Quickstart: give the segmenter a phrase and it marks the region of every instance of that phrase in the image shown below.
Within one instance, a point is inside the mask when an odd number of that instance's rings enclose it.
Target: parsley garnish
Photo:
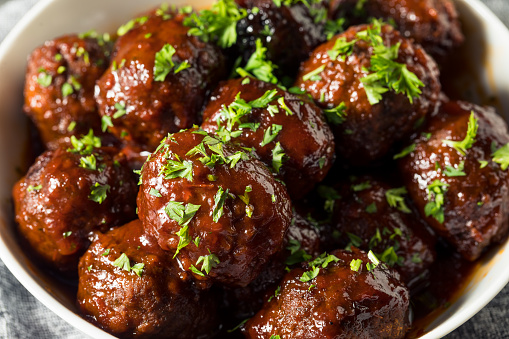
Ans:
[[[193,167],[193,163],[187,160],[181,161],[179,157],[175,153],[176,160],[172,160],[168,159],[162,168],[160,174],[165,174],[165,179],[184,178],[189,181],[193,181],[193,173],[192,169]]]
[[[465,161],[461,161],[457,167],[457,168],[447,165],[445,167],[444,175],[451,177],[466,176],[466,174],[464,171],[464,169]]]
[[[319,81],[322,79],[320,75],[319,74],[325,69],[326,65],[324,64],[320,66],[306,74],[302,77],[302,80],[305,81],[311,80],[312,81]]]
[[[162,196],[159,191],[160,190],[154,189],[156,188],[151,188],[149,192],[149,194],[155,197],[162,197]]]
[[[42,185],[38,184],[40,185],[35,186],[31,185],[28,186],[27,191],[27,192],[38,191],[42,189]]]
[[[356,185],[354,185],[351,187],[353,191],[357,192],[362,191],[366,189],[368,189],[372,187],[372,186],[369,181],[367,181]]]
[[[456,151],[462,155],[466,154],[467,149],[471,148],[474,143],[478,128],[478,119],[474,117],[474,112],[472,111],[468,121],[467,132],[466,137],[461,141],[442,140],[443,143],[449,146],[454,148]]]
[[[228,196],[229,190],[223,191],[223,187],[219,187],[219,188],[214,198],[213,217],[213,221],[216,222],[220,219],[223,214],[223,209],[224,203],[226,199]]]
[[[324,33],[326,36],[327,40],[329,40],[335,35],[343,31],[344,30],[345,18],[340,18],[336,20],[327,20],[324,27]]]
[[[90,154],[92,155],[81,157],[80,160],[80,167],[90,170],[96,170],[97,168],[96,164],[97,164],[95,155],[94,154]]]
[[[165,211],[169,218],[177,222],[181,226],[187,226],[194,216],[201,206],[202,205],[196,205],[189,203],[184,206],[184,202],[170,201],[165,207]]]
[[[278,173],[282,165],[284,159],[283,159],[285,155],[284,150],[280,144],[280,142],[277,142],[276,145],[272,151],[272,166],[275,172]]]
[[[193,13],[184,19],[183,24],[189,27],[188,35],[199,37],[202,41],[207,42],[211,41],[223,48],[231,47],[235,43],[237,39],[236,25],[239,20],[247,16],[247,10],[239,8],[233,0],[219,0],[213,4],[211,9],[201,10],[199,14]]]
[[[311,267],[311,270],[303,273],[299,280],[303,282],[307,282],[310,281],[315,278],[319,274],[320,266],[321,268],[325,268],[332,262],[338,262],[339,260],[340,259],[333,255],[327,255],[327,253],[322,253],[321,255],[312,261],[308,263],[309,267]]]
[[[342,57],[346,55],[351,55],[353,51],[353,48],[357,40],[355,39],[349,42],[347,42],[345,37],[341,37],[337,39],[336,40],[332,49],[327,52],[327,53],[332,60],[336,60],[337,58],[341,56]]]
[[[109,127],[113,127],[113,125],[111,117],[107,116],[102,116],[101,121],[101,130],[105,133],[108,128]]]
[[[445,222],[444,221],[444,210],[443,206],[445,201],[445,197],[444,195],[450,185],[439,180],[435,180],[432,184],[428,185],[428,198],[429,202],[425,206],[424,210],[427,217],[431,216],[441,223]],[[431,200],[434,195],[434,201]]]
[[[190,67],[190,66],[187,60],[177,65],[173,62],[172,58],[176,51],[174,47],[167,43],[155,54],[154,75],[154,81],[164,81],[166,77],[173,68],[174,70],[174,75],[183,70]]]
[[[385,194],[387,202],[391,207],[395,207],[396,208],[400,211],[404,213],[411,213],[411,211],[406,204],[403,195],[407,194],[408,193],[406,188],[404,187],[399,187],[401,188],[388,189]]]
[[[128,257],[125,253],[122,253],[113,263],[113,265],[119,268],[128,272],[132,271],[141,278],[141,276],[144,268],[144,264],[142,263],[138,263],[134,265],[131,267],[129,258]]]
[[[243,68],[237,68],[236,71],[239,75],[244,76],[254,77],[262,81],[270,83],[277,84],[278,80],[273,73],[277,66],[267,59],[266,54],[267,48],[264,47],[260,39],[256,39],[256,48],[255,52],[251,55],[245,67]]]
[[[115,103],[114,107],[117,111],[113,114],[113,119],[117,119],[121,117],[126,114],[126,106],[125,102],[122,101],[122,102]]]
[[[330,109],[324,109],[323,111],[326,117],[328,122],[334,125],[338,125],[342,123],[346,120],[347,114],[346,110],[347,108],[345,103],[341,102],[339,105],[334,108]]]
[[[71,138],[71,143],[73,147],[66,150],[73,153],[79,153],[83,155],[91,154],[94,148],[98,148],[101,147],[101,138],[94,136],[93,129],[90,129],[87,135],[82,136],[82,138],[78,139],[73,135]]]
[[[106,199],[107,195],[107,191],[111,190],[110,189],[110,186],[106,184],[102,185],[96,182],[96,183],[91,186],[91,192],[88,198],[91,200],[100,204]]]
[[[368,253],[368,258],[371,262],[366,264],[366,267],[368,271],[371,271],[375,269],[380,263],[380,262],[376,255],[370,250]]]
[[[509,166],[509,143],[508,143],[493,152],[492,157],[493,162],[498,163],[501,167],[502,170],[506,170]],[[483,166],[480,167],[483,168]]]
[[[358,272],[362,264],[362,260],[360,259],[352,259],[352,261],[350,263],[350,269],[353,271]]]
[[[325,199],[324,208],[325,212],[332,213],[333,211],[334,205],[336,200],[340,199],[341,197],[337,191],[337,190],[333,188],[328,186],[327,186],[322,185],[318,186],[317,191],[321,198]]]
[[[394,156],[393,158],[394,160],[402,158],[413,152],[416,148],[416,144],[411,144],[405,148],[399,153],[395,155]]]
[[[280,125],[274,124],[265,130],[265,131],[263,139],[260,145],[262,148],[271,142],[274,141],[278,133],[282,130],[282,126]]]
[[[287,245],[286,250],[290,251],[290,255],[286,258],[285,263],[285,265],[291,266],[292,265],[303,262],[303,261],[307,261],[311,259],[311,255],[307,254],[305,250],[301,248],[301,245],[299,241],[294,239],[290,239],[288,242],[288,247]]]
[[[125,24],[119,27],[117,31],[117,35],[119,36],[123,36],[124,35],[133,28],[136,24],[143,25],[148,19],[147,15],[142,17],[136,18],[129,21]]]
[[[202,263],[201,271],[206,273],[207,275],[210,273],[211,269],[217,266],[220,262],[219,258],[214,254],[209,251],[209,255],[199,257],[195,265],[200,265],[198,264]]]
[[[76,125],[76,121],[71,121],[68,126],[67,129],[68,132],[72,132],[75,129]]]
[[[367,209],[365,209],[367,213],[372,214],[377,212],[377,207],[375,203],[374,202],[372,203],[365,208]]]
[[[51,85],[52,81],[52,76],[49,74],[48,74],[46,70],[42,69],[39,69],[40,72],[37,78],[37,82],[40,86],[44,87],[48,87]]]

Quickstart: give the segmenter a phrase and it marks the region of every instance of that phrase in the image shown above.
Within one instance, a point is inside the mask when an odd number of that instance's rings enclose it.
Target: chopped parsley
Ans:
[[[341,197],[337,191],[337,190],[331,187],[323,185],[321,185],[317,187],[317,191],[321,198],[325,199],[324,208],[325,212],[332,213],[334,208],[335,202],[337,200],[341,198]]]
[[[38,184],[40,185],[35,186],[31,185],[28,186],[27,191],[28,192],[36,191],[36,192],[42,189],[42,185]]]
[[[464,171],[464,169],[465,161],[461,161],[457,167],[457,168],[447,165],[445,167],[444,175],[448,176],[449,177],[453,177],[466,176],[466,174]]]
[[[493,152],[492,157],[493,162],[498,163],[501,167],[502,170],[506,170],[509,166],[509,143],[506,144],[495,151]]]
[[[71,236],[73,232],[71,231],[67,231],[69,232],[64,232],[63,235],[64,238],[66,238],[70,236],[70,234]]]
[[[311,259],[311,255],[307,254],[305,250],[301,248],[301,244],[298,240],[294,239],[290,239],[286,248],[286,250],[290,251],[290,255],[286,258],[285,263],[285,265],[291,266],[292,265],[300,263],[304,261],[308,261]]]
[[[341,37],[337,39],[336,40],[332,49],[327,52],[328,56],[333,60],[335,60],[341,57],[340,59],[343,59],[343,56],[347,56],[352,54],[354,45],[358,41],[355,39],[349,42],[347,42],[345,37]]]
[[[236,25],[239,20],[247,16],[247,10],[238,7],[234,0],[219,0],[212,5],[211,9],[207,9],[203,10],[198,13],[192,13],[184,19],[183,24],[189,27],[188,35],[198,37],[205,42],[213,42],[223,48],[231,47],[237,40],[237,36]]]
[[[477,161],[480,163],[480,167],[481,169],[486,167],[488,165],[488,161],[480,160]]]
[[[350,269],[353,271],[358,272],[361,267],[362,263],[362,260],[360,259],[352,259],[352,261],[350,263]]]
[[[165,212],[169,218],[177,222],[181,226],[187,226],[194,216],[201,206],[202,205],[196,205],[189,203],[185,205],[183,202],[174,201],[170,201],[165,207]]]
[[[176,51],[174,47],[167,43],[155,54],[154,75],[154,81],[158,81],[160,82],[164,81],[169,73],[173,69],[175,74],[185,69],[190,67],[190,66],[187,60],[179,64],[175,64],[172,59],[172,58]]]
[[[265,130],[264,136],[262,141],[260,144],[261,147],[263,147],[275,140],[275,139],[278,134],[282,129],[282,125],[272,124],[270,127]]]
[[[220,261],[216,254],[210,253],[210,249],[209,251],[209,255],[199,257],[195,265],[200,265],[198,264],[202,263],[201,269],[200,270],[206,274],[208,275],[210,273],[211,269],[217,266],[220,262]]]
[[[96,183],[92,185],[90,189],[91,191],[90,195],[87,197],[91,200],[100,204],[107,198],[107,191],[111,190],[110,189],[110,186],[106,184],[102,185],[97,182]]]
[[[303,282],[308,282],[312,280],[317,277],[321,268],[325,268],[332,262],[338,262],[340,259],[333,255],[328,255],[327,253],[323,253],[312,261],[307,264],[312,269],[303,273],[299,280]]]
[[[326,117],[328,122],[334,125],[338,125],[342,123],[346,120],[347,114],[346,110],[347,110],[346,104],[342,101],[339,105],[334,108],[328,109],[324,109],[323,111]]]
[[[386,199],[389,205],[396,208],[400,211],[404,213],[411,213],[411,211],[406,204],[403,195],[407,194],[408,193],[406,188],[405,187],[402,187],[398,188],[388,189],[385,193]]]
[[[324,64],[320,66],[304,75],[302,78],[303,81],[309,81],[307,80],[314,81],[319,81],[322,79],[320,75],[319,74],[325,69],[326,65],[327,64]]]
[[[367,209],[365,209],[367,213],[372,214],[377,212],[377,207],[375,203],[374,202],[372,203],[365,208]]]
[[[117,34],[119,37],[124,35],[129,31],[134,28],[136,24],[142,25],[147,22],[148,18],[148,16],[143,16],[141,17],[132,19],[125,24],[119,27],[117,31]]]
[[[368,181],[362,183],[355,185],[354,185],[351,187],[354,192],[358,192],[361,191],[368,189],[372,187],[371,183]]]
[[[278,84],[278,80],[274,74],[274,70],[277,69],[277,66],[273,64],[269,59],[268,61],[266,54],[267,48],[263,46],[261,40],[257,38],[256,43],[256,48],[255,52],[251,55],[245,67],[243,68],[237,68],[236,71],[239,75],[243,76],[254,77],[262,81],[274,84]]]
[[[124,101],[120,101],[122,102],[115,103],[114,107],[117,111],[113,114],[113,119],[117,119],[125,115],[126,113],[126,105]]]
[[[68,126],[67,129],[68,132],[72,132],[75,129],[76,125],[76,121],[71,121]]]
[[[93,153],[88,156],[84,156],[80,158],[80,167],[90,170],[96,170],[97,168],[97,163],[96,158]]]
[[[102,116],[101,119],[101,130],[105,133],[108,128],[109,127],[113,127],[113,125],[111,117],[107,116]]]
[[[53,79],[51,75],[47,73],[47,71],[43,69],[39,69],[40,72],[37,78],[37,82],[40,86],[45,87],[49,87],[51,84]]]
[[[475,116],[473,111],[472,111],[468,121],[467,132],[465,138],[461,141],[442,140],[443,143],[449,146],[454,148],[457,152],[464,156],[466,153],[467,149],[471,148],[474,143],[478,128],[478,120]]]
[[[128,272],[131,272],[131,269],[137,276],[141,277],[144,268],[144,264],[142,263],[138,263],[134,265],[131,267],[130,263],[130,259],[128,257],[125,253],[122,253],[113,263],[113,265],[119,268]]]
[[[150,195],[156,197],[162,197],[162,196],[159,191],[160,190],[154,189],[156,188],[151,188],[149,192]]]
[[[90,129],[87,135],[82,136],[82,138],[78,139],[73,135],[70,139],[71,139],[71,144],[73,147],[66,150],[72,153],[78,153],[82,155],[92,154],[94,148],[98,148],[101,147],[101,138],[94,136],[93,129]]]
[[[333,36],[343,31],[344,29],[345,22],[345,18],[340,18],[336,20],[327,20],[324,27],[324,33],[326,36],[327,40],[331,40]]]
[[[366,267],[368,271],[371,271],[375,269],[380,263],[380,261],[374,253],[370,250],[368,253],[368,258],[371,262],[366,264]]]
[[[427,217],[431,216],[441,223],[445,222],[444,221],[444,212],[445,194],[449,186],[450,185],[439,180],[435,180],[432,184],[428,185],[428,202],[425,206],[424,210]],[[430,200],[434,197],[434,201]]]
[[[272,166],[273,170],[277,173],[279,173],[281,167],[285,156],[284,150],[280,144],[280,142],[277,142],[276,145],[272,151]]]
[[[416,147],[416,143],[412,144],[403,149],[401,152],[395,155],[394,155],[393,159],[395,160],[398,159],[403,158],[414,151],[415,151]]]
[[[228,196],[229,190],[224,191],[222,187],[219,187],[219,188],[214,198],[213,217],[213,221],[216,222],[220,219],[224,212],[223,210],[224,204],[225,201]]]
[[[174,153],[176,160],[168,159],[161,169],[160,175],[161,174],[165,175],[165,179],[184,178],[189,181],[193,181],[193,163],[187,160],[181,161],[177,154]]]

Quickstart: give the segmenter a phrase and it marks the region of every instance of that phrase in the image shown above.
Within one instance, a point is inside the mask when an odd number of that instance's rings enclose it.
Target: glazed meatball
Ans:
[[[252,316],[261,309],[263,303],[273,295],[279,283],[283,278],[286,272],[285,268],[294,266],[319,255],[321,250],[320,238],[318,230],[294,209],[292,221],[284,240],[284,247],[264,268],[255,280],[245,287],[237,288],[225,288],[224,292],[223,300],[228,310],[231,314],[226,315],[229,321],[235,319],[234,327],[241,321]]]
[[[333,16],[342,15],[348,15],[353,21],[359,23],[371,17],[381,18],[387,20],[394,20],[396,27],[404,37],[414,39],[415,42],[420,44],[430,55],[440,60],[454,47],[460,46],[464,39],[455,7],[452,1],[448,0],[367,0],[361,7],[356,10],[360,1],[356,0],[334,0],[330,2],[331,11]]]
[[[334,160],[334,137],[323,116],[322,112],[308,97],[301,95],[295,95],[282,90],[275,86],[255,79],[244,78],[231,80],[221,83],[204,111],[202,128],[209,132],[214,132],[226,139],[245,147],[252,148],[262,161],[268,166],[286,183],[288,191],[293,199],[297,199],[303,196],[311,190],[316,183],[324,179]],[[246,109],[238,104],[246,103],[250,106]]]
[[[111,65],[97,83],[96,96],[100,114],[110,122],[108,130],[127,143],[152,152],[157,146],[160,140],[170,132],[176,132],[199,122],[198,114],[210,89],[214,87],[225,72],[224,58],[217,47],[209,43],[204,43],[196,37],[186,35],[189,29],[181,24],[186,15],[171,12],[162,15],[152,14],[135,20],[130,30],[120,29],[121,35],[116,42]]]
[[[368,26],[355,26],[315,49],[310,59],[302,63],[296,85],[310,93],[314,100],[335,118],[333,122],[337,154],[351,164],[358,165],[365,165],[387,154],[395,142],[407,136],[418,121],[437,109],[440,90],[439,72],[435,63],[421,47],[404,38],[389,25],[374,25]],[[396,93],[395,88],[406,87],[399,82],[410,80],[414,85],[421,81],[424,86],[419,88],[420,93]],[[389,81],[393,84],[383,84],[384,76],[397,77]],[[375,72],[370,71],[370,67],[374,67]],[[409,70],[416,78],[408,74]]]
[[[405,187],[393,188],[384,182],[369,176],[362,176],[348,183],[344,183],[339,191],[341,198],[335,201],[332,223],[333,228],[341,233],[337,247],[343,247],[352,245],[366,251],[373,250],[382,261],[396,269],[400,274],[404,282],[408,285],[428,268],[434,262],[436,255],[434,248],[436,240],[418,214],[411,209],[412,205],[405,198],[407,192]]]
[[[380,264],[376,267],[370,266],[369,272],[366,264],[374,265],[365,253],[354,248],[354,252],[334,251],[331,256],[322,256],[317,259],[323,259],[313,267],[292,269],[284,278],[280,286],[280,291],[252,318],[246,324],[244,330],[246,338],[267,338],[278,335],[282,338],[379,338],[403,338],[408,326],[409,292],[400,280],[397,272]],[[317,270],[319,272],[310,280],[310,272]]]
[[[167,260],[167,256],[157,243],[143,233],[143,228],[139,219],[105,234],[99,234],[79,262],[79,282],[77,298],[78,304],[86,319],[113,334],[120,337],[189,339],[194,338],[211,338],[218,327],[217,316],[217,304],[215,298],[207,292],[199,291],[190,284],[184,283],[179,277],[179,268]]]
[[[468,260],[476,260],[487,246],[504,240],[508,230],[509,177],[507,171],[507,144],[509,140],[506,123],[496,113],[494,109],[481,107],[465,102],[448,102],[443,104],[439,114],[431,119],[423,133],[413,140],[412,152],[400,160],[399,165],[401,173],[411,196],[423,217],[439,234],[445,238]]]
[[[283,239],[291,220],[291,206],[288,195],[283,185],[275,180],[265,166],[245,153],[241,148],[224,144],[202,130],[194,129],[167,136],[145,164],[141,172],[142,182],[138,198],[139,216],[147,233],[157,239],[160,246],[179,262],[181,266],[198,280],[213,281],[230,286],[246,286],[257,276],[263,266],[283,246]]]
[[[313,49],[326,40],[323,32],[327,14],[327,8],[323,2],[314,2],[309,5],[298,2],[290,7],[283,4],[279,7],[271,0],[236,0],[239,6],[248,9],[248,15],[237,23],[237,43],[236,48],[246,62],[256,49],[256,40],[261,39],[263,45],[267,47],[267,58],[279,66],[282,75],[295,76],[301,61],[306,60]]]
[[[47,42],[33,51],[29,58],[25,82],[24,94],[25,98],[24,111],[33,121],[37,127],[43,141],[47,148],[53,150],[61,146],[70,146],[70,137],[85,134],[92,128],[97,135],[101,128],[101,124],[94,97],[94,89],[95,83],[105,71],[109,62],[109,43],[102,40],[89,37],[84,38],[74,35],[68,35]]]
[[[59,148],[54,151],[47,151],[39,156],[26,175],[13,187],[13,195],[16,219],[20,232],[32,247],[36,254],[52,266],[64,272],[75,272],[79,259],[90,243],[88,236],[94,230],[104,231],[113,226],[120,225],[135,218],[137,186],[135,176],[126,166],[125,158],[116,155],[116,148],[95,148],[87,155]]]

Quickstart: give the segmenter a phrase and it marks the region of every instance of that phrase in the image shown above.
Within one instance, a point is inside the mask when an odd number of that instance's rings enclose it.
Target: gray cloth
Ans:
[[[42,339],[67,338],[72,339],[89,338],[51,312],[31,295],[16,279],[0,260],[0,338],[38,338]],[[495,299],[468,322],[446,337],[450,338],[509,338],[509,284]],[[0,0],[0,42],[4,39],[7,34],[26,11],[34,5],[38,0]],[[509,0],[482,0],[500,17],[505,24],[509,26]]]

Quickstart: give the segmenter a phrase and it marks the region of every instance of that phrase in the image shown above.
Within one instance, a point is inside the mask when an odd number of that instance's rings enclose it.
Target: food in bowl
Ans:
[[[140,220],[121,227],[102,221],[79,234],[75,229],[55,229],[58,244],[73,236],[92,244],[81,258],[78,300],[86,317],[108,331],[121,336],[191,336],[171,325],[183,322],[196,329],[193,336],[225,336],[213,330],[226,329],[234,321],[257,315],[241,327],[247,337],[307,336],[312,329],[309,325],[295,331],[269,326],[276,318],[263,315],[277,304],[296,320],[326,317],[327,312],[310,312],[318,303],[311,298],[304,308],[308,313],[290,312],[294,290],[318,298],[332,292],[328,279],[365,280],[367,293],[388,295],[388,301],[377,306],[387,314],[389,304],[401,305],[393,310],[394,321],[378,322],[367,305],[371,302],[354,291],[348,298],[363,306],[366,314],[354,307],[353,315],[317,326],[318,336],[338,335],[364,320],[365,335],[385,333],[389,336],[403,336],[410,326],[409,307],[410,286],[415,301],[430,291],[426,286],[440,267],[435,258],[464,263],[443,239],[454,239],[441,231],[439,240],[428,225],[432,219],[445,226],[454,217],[455,201],[449,197],[449,180],[459,180],[472,160],[462,159],[476,152],[476,141],[484,144],[486,121],[475,113],[445,144],[460,157],[458,164],[444,163],[429,170],[442,179],[417,189],[425,192],[424,210],[405,196],[405,189],[396,174],[395,158],[401,163],[416,156],[416,145],[397,152],[418,136],[428,123],[418,118],[392,120],[405,126],[390,135],[366,166],[337,151],[334,168],[332,149],[346,146],[337,142],[343,134],[366,133],[364,140],[375,147],[382,134],[347,127],[365,112],[391,110],[379,107],[399,105],[402,113],[419,100],[423,91],[429,91],[431,100],[424,100],[428,120],[437,116],[437,109],[450,101],[443,96],[438,100],[437,74],[420,74],[413,65],[437,65],[414,41],[398,37],[396,29],[381,21],[331,33],[335,45],[322,56],[333,60],[304,73],[273,54],[278,48],[270,44],[278,35],[266,17],[279,16],[297,26],[302,12],[309,28],[305,34],[323,32],[314,44],[327,40],[326,24],[311,26],[324,4],[244,4],[247,10],[228,2],[219,2],[212,10],[193,13],[188,8],[172,9],[162,8],[129,22],[118,31],[122,45],[114,46],[108,69],[97,82],[95,100],[116,100],[99,107],[102,127],[86,134],[72,133],[78,123],[67,122],[60,151],[77,157],[69,166],[92,175],[94,183],[79,179],[79,194],[98,206],[116,201],[113,184],[101,180],[101,173],[106,170],[102,147],[120,148],[118,153],[132,168],[140,169],[141,190],[137,198]],[[63,63],[53,73],[44,68],[35,76],[37,85],[52,90],[52,99],[59,103],[68,98],[80,99],[86,90]],[[326,102],[337,94],[332,89],[311,100],[303,83],[328,86],[334,74],[326,68],[330,63],[351,65],[357,75],[351,76],[358,84],[351,97],[336,104]],[[179,36],[208,46],[200,56],[206,61],[194,63],[192,53],[179,52],[178,44],[161,32],[145,31],[152,21],[192,28]],[[204,115],[202,127],[179,132],[174,124],[164,125],[169,117],[180,123],[179,110],[187,98],[193,103],[205,101],[213,120]],[[197,90],[208,92],[227,76],[222,67],[233,69],[241,78],[221,83],[210,99],[187,96],[185,90],[197,84],[191,81],[215,72],[223,74]],[[500,143],[480,166],[504,180],[504,145]],[[231,29],[263,18],[268,29],[239,31],[238,38],[254,32],[242,47],[234,44]],[[486,243],[503,240],[505,220],[499,220],[500,235],[490,237],[491,228],[475,227],[471,238],[487,237]],[[59,185],[57,180],[25,185],[27,193],[35,195]],[[388,228],[367,217],[385,210],[397,214]],[[206,299],[204,308],[231,313],[219,321],[192,306]],[[347,230],[337,220],[350,216],[340,206],[351,204],[352,219],[360,228]],[[194,319],[179,320],[179,304],[170,300],[194,303],[188,308]],[[82,72],[91,64],[87,50],[76,45],[73,56],[83,60]],[[403,245],[403,236],[428,246],[426,251]],[[290,80],[280,80],[298,73],[302,85],[292,89]],[[404,260],[421,265],[415,271],[403,269]],[[392,282],[387,287],[373,286],[376,277]],[[222,96],[222,88],[238,89],[238,95]],[[215,69],[205,62],[214,57],[220,59]],[[357,182],[363,172],[376,177]],[[343,304],[342,299],[332,298],[332,308]],[[90,33],[77,38],[99,40]],[[170,102],[164,102],[170,94],[181,93]],[[399,50],[403,46],[410,51],[411,58]],[[290,187],[291,179],[306,173]],[[387,35],[403,43],[393,45]],[[377,185],[384,187],[381,193],[371,189]],[[153,152],[146,162],[142,152]],[[60,265],[50,257],[45,263]],[[355,220],[355,211],[366,216]],[[377,126],[375,117],[366,125]],[[115,228],[103,234],[101,227]],[[95,279],[98,283],[91,286],[86,282]],[[241,63],[233,66],[237,54]],[[347,105],[360,98],[359,105]],[[341,19],[328,23],[339,26]],[[130,45],[127,36],[136,37]],[[480,210],[494,207],[478,205]],[[124,71],[127,78],[117,78]]]

